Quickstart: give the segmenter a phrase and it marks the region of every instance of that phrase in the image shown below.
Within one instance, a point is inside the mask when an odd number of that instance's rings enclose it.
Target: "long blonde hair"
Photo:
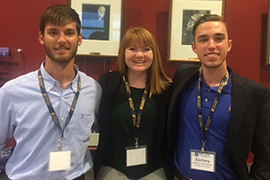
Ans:
[[[128,30],[123,37],[121,41],[118,54],[117,63],[118,68],[121,75],[126,76],[127,74],[128,68],[125,62],[125,49],[127,48],[135,42],[139,44],[142,44],[150,47],[153,53],[153,62],[151,66],[148,70],[148,79],[150,86],[150,94],[149,92],[150,98],[152,94],[156,95],[162,93],[172,81],[165,73],[162,64],[160,53],[155,39],[151,33],[147,30],[145,28],[139,27],[135,27]]]

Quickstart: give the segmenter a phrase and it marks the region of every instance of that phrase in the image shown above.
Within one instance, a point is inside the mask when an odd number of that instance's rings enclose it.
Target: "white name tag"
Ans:
[[[147,150],[146,146],[139,146],[138,148],[134,147],[128,147],[126,150],[126,165],[127,167],[139,165],[147,164]]]
[[[58,152],[52,152],[50,153],[49,166],[49,171],[55,171],[66,170],[70,168],[71,162],[71,152],[69,151],[60,151]]]
[[[192,150],[190,151],[191,153],[191,169],[193,169],[202,171],[215,172],[216,161],[216,157],[215,152],[210,151],[206,151],[203,153],[199,150]]]

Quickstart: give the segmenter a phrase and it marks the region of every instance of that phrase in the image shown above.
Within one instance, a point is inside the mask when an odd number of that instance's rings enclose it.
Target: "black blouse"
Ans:
[[[102,164],[114,168],[123,173],[129,178],[140,178],[162,167],[161,160],[158,155],[158,150],[156,136],[158,119],[158,115],[157,105],[155,99],[147,97],[145,105],[142,114],[141,125],[139,131],[139,146],[143,145],[147,145],[147,164],[129,167],[126,167],[126,148],[129,147],[135,146],[134,134],[134,130],[128,98],[124,83],[122,82],[119,89],[114,106],[112,113],[112,120],[111,124],[108,144],[105,152]],[[134,104],[137,113],[140,104],[144,89],[139,89],[131,87],[131,91]]]

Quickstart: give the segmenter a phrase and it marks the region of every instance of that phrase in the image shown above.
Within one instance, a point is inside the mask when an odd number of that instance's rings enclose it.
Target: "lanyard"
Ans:
[[[200,127],[202,131],[202,146],[201,151],[204,152],[205,150],[206,138],[206,134],[210,127],[213,115],[215,111],[224,86],[228,80],[229,76],[228,70],[225,75],[221,81],[216,94],[209,113],[205,127],[204,126],[202,114],[201,92],[202,94],[201,86],[202,72],[202,68],[200,68],[199,71],[198,88],[197,105],[198,111],[198,115]]]
[[[44,82],[40,69],[38,71],[38,77],[40,89],[46,104],[51,115],[55,123],[60,129],[62,133],[61,138],[57,141],[59,141],[59,143],[58,147],[60,151],[62,149],[64,133],[65,128],[66,128],[70,121],[76,106],[78,98],[80,93],[81,88],[81,84],[80,75],[78,78],[77,87],[77,91],[74,97],[72,104],[70,108],[70,110],[66,119],[66,123],[63,129],[61,128],[59,120],[57,116],[50,100],[47,92],[46,91]]]
[[[133,101],[131,92],[129,84],[127,80],[126,80],[127,78],[123,76],[123,80],[124,80],[127,93],[129,104],[131,112],[132,118],[135,134],[134,141],[135,139],[135,146],[138,147],[138,143],[139,135],[138,131],[140,127],[141,122],[141,118],[143,110],[147,96],[149,88],[149,84],[147,84],[144,90],[140,104],[140,105],[137,116],[136,114]]]

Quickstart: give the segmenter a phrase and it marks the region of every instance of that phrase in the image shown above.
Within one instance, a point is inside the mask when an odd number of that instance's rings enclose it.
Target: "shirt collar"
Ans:
[[[222,92],[229,93],[231,93],[231,86],[232,88],[231,83],[232,75],[230,71],[229,72],[229,80],[227,84],[223,87]],[[202,85],[209,89],[213,90],[213,91],[217,92],[218,88],[218,86],[212,87],[212,88],[205,82],[203,77],[202,76],[201,81]]]
[[[41,73],[43,77],[43,80],[45,85],[46,91],[49,91],[54,88],[58,83],[59,86],[59,82],[56,80],[46,71],[44,65],[45,67],[45,62],[43,62],[40,67]],[[68,86],[68,87],[72,87],[70,88],[75,92],[76,92],[78,88],[77,87],[78,80],[79,74],[79,70],[78,66],[74,64],[74,68],[76,72],[76,76],[75,77],[72,81]]]

